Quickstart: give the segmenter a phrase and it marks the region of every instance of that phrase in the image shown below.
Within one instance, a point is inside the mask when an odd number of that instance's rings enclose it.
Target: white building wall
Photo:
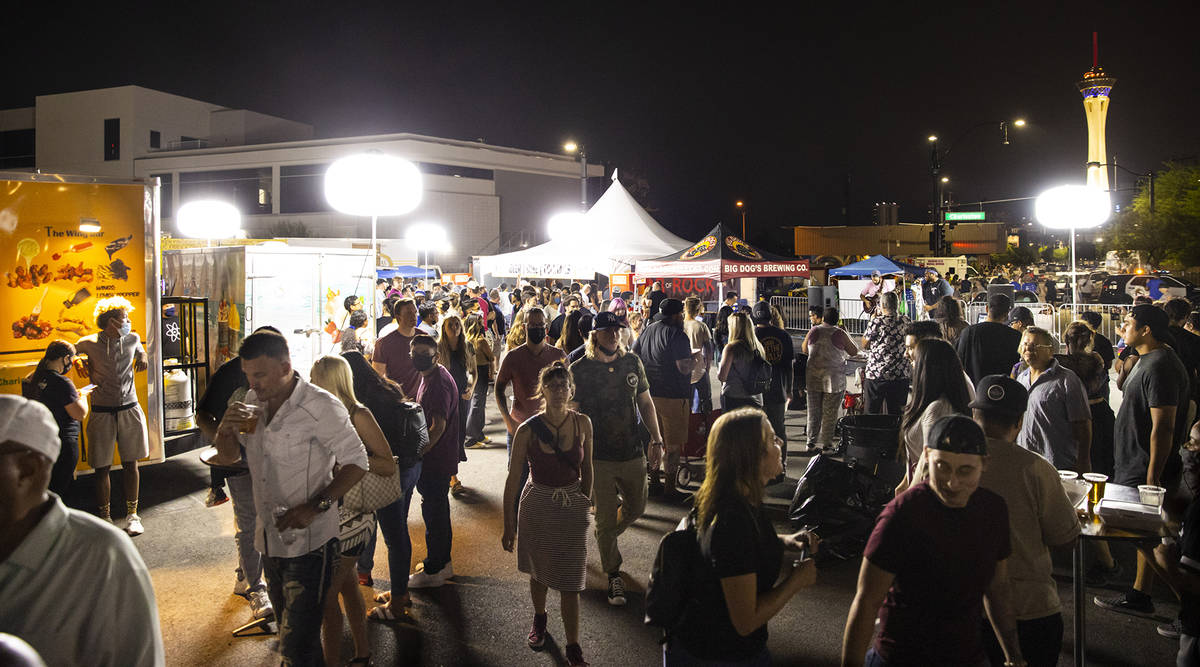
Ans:
[[[133,86],[42,96],[36,97],[36,168],[46,172],[58,172],[107,177],[127,178],[132,175],[134,151],[124,145],[134,126],[134,103]],[[104,161],[104,119],[119,118],[121,130],[120,160]]]
[[[36,127],[35,122],[35,107],[24,107],[4,110],[0,110],[0,131],[22,130],[33,129]]]

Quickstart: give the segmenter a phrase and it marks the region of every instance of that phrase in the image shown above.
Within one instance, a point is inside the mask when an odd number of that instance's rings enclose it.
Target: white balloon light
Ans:
[[[1035,216],[1042,225],[1054,229],[1083,229],[1097,227],[1107,220],[1111,211],[1111,202],[1108,192],[1099,188],[1080,185],[1064,185],[1047,190],[1037,198],[1035,205]]]
[[[429,252],[444,252],[450,247],[446,231],[443,226],[433,223],[418,223],[412,225],[406,230],[405,237],[406,243],[412,248]]]
[[[340,158],[330,165],[325,176],[325,195],[328,202],[335,210],[351,215],[380,217],[402,215],[415,209],[420,203],[422,196],[422,180],[420,172],[412,162],[398,157],[376,152],[369,152]]]
[[[560,241],[570,241],[583,240],[587,235],[585,214],[577,212],[564,212],[552,215],[548,222],[548,235],[550,239]]]
[[[221,239],[236,237],[240,231],[241,215],[235,206],[227,202],[211,200],[190,201],[180,206],[176,214],[178,230],[184,235],[192,238]]]

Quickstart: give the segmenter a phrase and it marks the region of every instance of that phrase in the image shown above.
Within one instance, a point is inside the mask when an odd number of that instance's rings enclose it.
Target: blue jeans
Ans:
[[[416,487],[421,496],[421,510],[426,529],[426,543],[427,555],[424,561],[424,571],[430,574],[438,573],[451,561],[452,531],[450,519],[449,488],[450,475],[434,473],[425,470],[421,474]]]
[[[475,387],[468,407],[466,427],[464,434],[465,441],[472,444],[483,440],[483,429],[485,425],[485,413],[487,401],[490,396],[486,367],[481,367]]]
[[[254,546],[254,534],[257,515],[251,474],[247,473],[224,478],[228,486],[235,517],[235,542],[237,546],[239,561],[239,568],[251,589],[262,588],[263,558]]]
[[[324,664],[320,632],[326,595],[330,582],[338,542],[336,537],[317,550],[293,558],[273,557],[264,558],[268,594],[278,620],[281,663],[284,667],[315,666]]]
[[[421,474],[422,465],[419,461],[411,467],[398,471],[404,491],[402,497],[393,503],[376,511],[377,522],[388,550],[388,565],[391,579],[393,596],[399,598],[407,593],[407,584],[412,552],[412,547],[407,522],[413,491]],[[364,556],[369,555],[372,565],[375,542],[374,534],[364,551]],[[363,559],[361,556],[358,563],[359,570],[363,571]],[[370,572],[372,568],[368,567],[365,571]]]
[[[769,667],[771,660],[769,651],[765,646],[760,653],[745,660],[738,661],[708,660],[696,657],[687,651],[679,641],[669,641],[663,648],[663,667]]]

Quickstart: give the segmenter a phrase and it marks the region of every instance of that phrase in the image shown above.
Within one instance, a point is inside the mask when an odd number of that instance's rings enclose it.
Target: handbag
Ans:
[[[404,492],[400,473],[401,467],[397,457],[393,457],[396,467],[396,472],[386,477],[368,471],[343,497],[343,507],[350,512],[359,513],[373,512],[392,503],[401,498]]]

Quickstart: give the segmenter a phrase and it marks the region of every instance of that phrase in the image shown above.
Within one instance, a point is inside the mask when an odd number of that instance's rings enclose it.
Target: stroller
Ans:
[[[715,408],[707,412],[693,413],[689,414],[688,437],[681,450],[679,466],[676,475],[676,485],[680,488],[686,487],[693,481],[702,482],[705,474],[705,460],[708,436],[714,422],[722,413],[721,408]]]

